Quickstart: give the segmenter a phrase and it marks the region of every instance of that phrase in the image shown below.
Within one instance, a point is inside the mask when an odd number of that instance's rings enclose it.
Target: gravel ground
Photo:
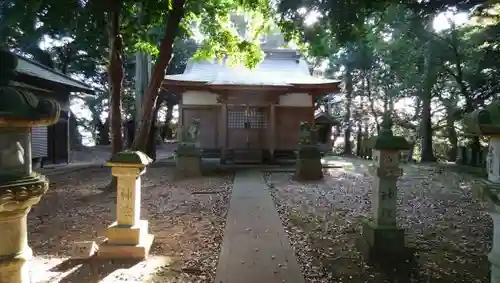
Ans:
[[[302,184],[292,181],[290,173],[267,173],[270,189],[305,276],[308,282],[468,282],[489,282],[489,265],[486,256],[491,247],[492,222],[484,208],[472,197],[472,188],[478,184],[478,180],[471,175],[423,166],[404,166],[405,174],[398,182],[398,224],[407,230],[408,246],[416,249],[417,265],[388,274],[365,265],[355,247],[356,239],[360,237],[362,219],[370,216],[371,196],[371,177],[367,171],[367,162],[359,160],[344,160],[338,168],[327,169],[324,180],[317,183]]]
[[[173,180],[173,168],[157,165],[150,168],[143,178],[142,203],[141,218],[149,220],[149,230],[155,237],[150,259],[139,264],[122,262],[105,262],[94,259],[85,262],[65,261],[70,255],[72,244],[76,241],[94,240],[100,243],[104,238],[106,228],[115,218],[115,194],[100,191],[109,183],[110,173],[109,168],[89,168],[50,177],[51,183],[49,191],[38,205],[34,206],[28,217],[29,243],[36,256],[32,264],[33,282],[73,282],[77,283],[100,282],[212,282],[214,278],[225,221],[233,178],[232,174],[220,172],[192,180]]]

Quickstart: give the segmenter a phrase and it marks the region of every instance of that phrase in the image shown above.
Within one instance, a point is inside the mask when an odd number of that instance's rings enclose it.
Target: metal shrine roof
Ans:
[[[70,91],[79,91],[88,93],[92,93],[95,91],[91,87],[84,83],[78,81],[72,78],[57,71],[47,67],[37,62],[28,59],[21,56],[17,54],[13,54],[18,58],[18,64],[15,70],[18,74],[30,77],[32,77],[47,81],[66,86]]]
[[[249,69],[242,66],[228,66],[226,62],[211,62],[207,61],[199,62],[189,61],[184,74],[172,75],[167,75],[163,83],[164,87],[175,86],[183,86],[187,88],[191,86],[205,86],[206,88],[217,89],[231,88],[236,86],[252,88],[259,87],[286,88],[299,88],[304,87],[310,89],[320,89],[332,91],[338,90],[339,81],[331,80],[315,77],[310,75],[309,68],[305,60],[294,50],[286,49],[288,50],[267,50],[265,59],[254,69]]]

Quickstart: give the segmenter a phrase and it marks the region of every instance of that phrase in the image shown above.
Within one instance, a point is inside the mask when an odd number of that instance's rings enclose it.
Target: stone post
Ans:
[[[196,118],[193,118],[187,129],[183,130],[182,136],[177,149],[176,154],[176,176],[182,178],[189,178],[202,176],[202,152],[199,141],[200,120]]]
[[[148,233],[148,220],[140,220],[141,202],[141,175],[145,173],[147,165],[153,161],[146,154],[136,151],[124,151],[113,156],[106,164],[111,167],[113,177],[114,175],[117,179],[117,192],[116,221],[109,226],[107,232],[108,239],[99,248],[97,257],[108,258],[143,259],[147,257],[154,238],[154,236]]]
[[[296,180],[306,181],[319,180],[323,178],[323,168],[321,162],[321,152],[320,152],[316,137],[315,128],[310,126],[309,122],[301,122],[300,127],[300,138],[298,151],[297,155],[297,159],[295,177]]]
[[[412,253],[405,246],[405,231],[397,226],[396,222],[397,200],[397,180],[402,174],[402,169],[398,167],[399,163],[399,152],[411,148],[405,138],[393,135],[392,130],[392,122],[390,117],[386,116],[382,125],[381,135],[373,137],[370,141],[370,145],[373,150],[373,159],[374,163],[369,167],[370,173],[374,176],[372,187],[372,219],[363,223],[362,237],[358,242],[358,246],[363,256],[367,262],[379,264],[394,263],[411,259]]]
[[[487,156],[486,167],[488,176],[479,192],[481,199],[487,203],[488,211],[493,221],[493,242],[492,249],[488,256],[491,266],[491,283],[500,283],[500,192],[500,101],[495,101],[482,110],[475,111],[465,119],[465,123],[469,132],[473,134],[487,136],[490,138]]]
[[[0,283],[26,283],[30,282],[29,266],[28,262],[32,256],[32,251],[28,245],[27,224],[27,216],[32,206],[39,202],[48,189],[49,184],[46,177],[32,171],[31,156],[31,145],[30,134],[32,126],[44,126],[53,124],[59,119],[60,107],[58,103],[50,100],[38,100],[36,96],[28,92],[10,87],[8,81],[17,65],[17,58],[6,52],[0,50],[0,96],[1,100],[0,107]]]

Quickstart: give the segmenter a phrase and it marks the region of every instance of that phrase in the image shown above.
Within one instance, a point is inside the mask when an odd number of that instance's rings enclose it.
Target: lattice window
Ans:
[[[227,114],[228,120],[228,128],[244,128],[245,119],[244,112],[245,111],[228,111],[228,116]]]
[[[252,115],[248,117],[245,115],[245,111],[228,111],[228,128],[241,128],[241,129],[245,128],[245,123],[248,122],[251,129],[259,128],[263,129],[267,128],[267,121],[265,116],[263,112],[257,111]]]

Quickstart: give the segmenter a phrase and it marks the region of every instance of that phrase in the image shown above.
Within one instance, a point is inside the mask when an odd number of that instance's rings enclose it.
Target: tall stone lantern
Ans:
[[[491,266],[491,283],[500,283],[500,101],[495,101],[482,110],[476,110],[469,116],[465,118],[465,123],[467,131],[476,135],[481,135],[489,137],[489,144],[486,164],[488,177],[484,180],[484,184],[479,191],[479,195],[488,205],[488,211],[493,221],[493,242],[492,249],[488,256]]]
[[[391,259],[401,260],[404,259],[411,259],[412,254],[410,250],[405,247],[405,233],[404,229],[399,228],[396,222],[397,190],[397,180],[403,173],[401,168],[399,168],[399,154],[401,150],[406,150],[410,148],[409,144],[404,137],[394,136],[392,130],[392,120],[390,116],[386,114],[383,121],[381,130],[379,135],[371,139],[368,144],[373,149],[373,158],[374,164],[370,165],[369,169],[370,173],[374,176],[372,186],[372,218],[363,223],[362,237],[358,240],[358,245],[362,254],[366,261],[377,264],[394,263]]]
[[[59,119],[60,107],[57,102],[50,100],[39,100],[31,93],[9,86],[9,81],[12,77],[17,64],[17,58],[5,51],[0,51],[0,166],[0,283],[24,283],[30,281],[27,261],[32,257],[32,252],[28,245],[27,236],[27,216],[32,206],[38,203],[47,190],[49,184],[46,177],[32,171],[31,156],[31,127],[36,126],[49,125],[53,124]]]

